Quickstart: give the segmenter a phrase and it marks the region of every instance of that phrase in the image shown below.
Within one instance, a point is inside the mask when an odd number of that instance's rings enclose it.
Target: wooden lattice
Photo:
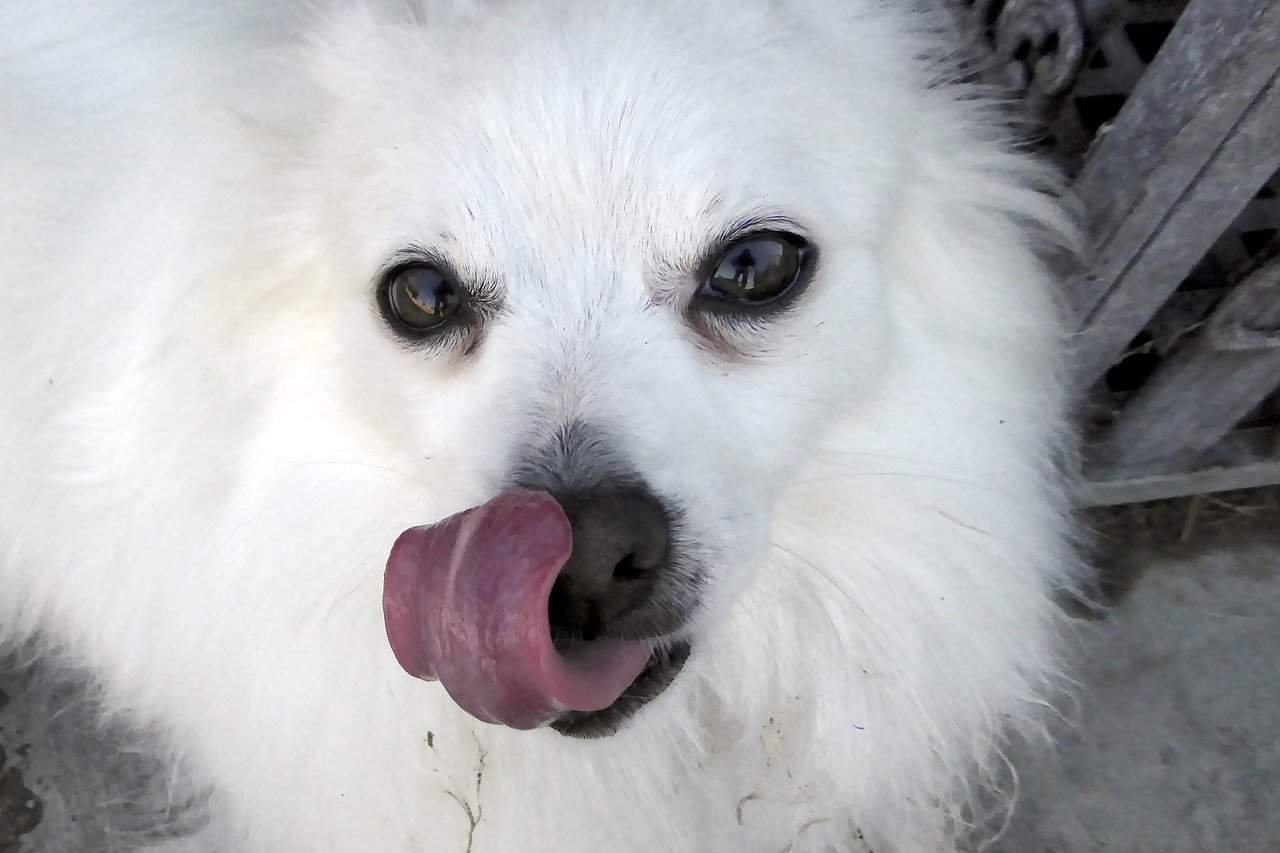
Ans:
[[[1072,281],[1067,297],[1077,324],[1077,378],[1084,410],[1087,455],[1081,503],[1117,503],[1280,482],[1280,157],[1280,3],[1223,3],[1218,0],[958,0],[970,34],[989,53],[988,76],[1022,93],[1027,111],[1044,129],[1044,143],[1066,168],[1087,214],[1090,243],[1085,273]]]

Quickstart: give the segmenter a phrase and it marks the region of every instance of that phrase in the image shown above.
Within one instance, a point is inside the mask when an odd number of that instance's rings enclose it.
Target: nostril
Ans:
[[[586,620],[581,629],[581,639],[585,642],[594,642],[600,635],[603,627],[599,610],[594,606],[589,609]]]
[[[572,550],[549,592],[548,614],[553,642],[562,652],[603,637],[633,633],[659,609],[654,595],[668,569],[668,553],[671,545],[670,522],[663,504],[646,488],[626,484],[557,496],[571,524]]]
[[[613,579],[620,581],[631,581],[641,579],[645,574],[645,570],[637,564],[635,553],[627,553],[615,566],[613,570]]]
[[[575,595],[563,574],[553,585],[548,602],[548,612],[549,626],[553,645],[562,651],[580,642],[590,642],[598,638],[603,629],[602,615],[596,602]]]

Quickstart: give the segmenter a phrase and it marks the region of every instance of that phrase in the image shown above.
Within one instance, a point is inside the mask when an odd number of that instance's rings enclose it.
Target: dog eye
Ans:
[[[385,305],[393,322],[403,330],[413,334],[422,334],[441,327],[459,312],[464,300],[462,289],[442,272],[431,266],[420,264],[401,268],[390,276],[385,286]]]
[[[714,299],[748,305],[764,305],[781,297],[795,285],[803,270],[808,252],[808,245],[804,239],[796,235],[782,232],[761,232],[742,237],[729,244],[715,262],[700,291],[701,295]]]

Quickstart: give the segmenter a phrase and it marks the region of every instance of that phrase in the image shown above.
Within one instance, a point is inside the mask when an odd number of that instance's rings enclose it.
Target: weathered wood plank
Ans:
[[[1172,207],[1161,211],[1151,230],[1134,240],[1134,253],[1114,278],[1114,283],[1076,338],[1078,385],[1087,388],[1124,354],[1125,348],[1184,279],[1280,163],[1280,84],[1273,84],[1267,90]],[[1152,210],[1135,213],[1135,221],[1151,218]]]
[[[1071,284],[1067,295],[1082,330],[1079,342],[1079,383],[1087,386],[1102,374],[1280,164],[1280,82],[1280,3],[1221,3],[1216,0],[1194,0],[1107,133],[1098,140],[1075,187],[1090,217],[1091,271]]]
[[[1206,450],[1222,438],[1229,430],[1280,385],[1280,257],[1272,258],[1237,285],[1214,312],[1202,333],[1178,347],[1124,408],[1117,421],[1092,449],[1097,461],[1120,470],[1182,453]]]
[[[1272,349],[1280,349],[1280,236],[1266,245],[1261,255],[1214,312],[1207,325],[1206,333],[1216,351],[1250,351]]]
[[[1166,164],[1165,149],[1194,123],[1203,124],[1204,161],[1263,89],[1278,65],[1272,54],[1280,39],[1280,4],[1261,2],[1222,2],[1218,0],[1194,0],[1182,14],[1161,49],[1127,99],[1123,109],[1097,139],[1076,182],[1076,191],[1089,205],[1089,228],[1095,246],[1103,246],[1126,220],[1137,201],[1147,193],[1143,178],[1163,167],[1183,165],[1181,187],[1189,183],[1199,165],[1194,161]],[[1091,309],[1106,291],[1095,284]],[[1258,55],[1262,61],[1248,61]]]
[[[1080,507],[1107,506],[1266,486],[1280,483],[1280,431],[1273,429],[1257,429],[1233,433],[1201,459],[1176,458],[1144,471],[1132,469],[1125,475],[1102,468],[1093,471],[1075,487],[1073,495],[1075,504]]]

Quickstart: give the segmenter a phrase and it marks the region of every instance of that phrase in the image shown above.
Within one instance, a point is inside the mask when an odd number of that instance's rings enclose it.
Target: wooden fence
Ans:
[[[971,31],[990,53],[1001,81],[1018,89],[1046,131],[1046,143],[1068,168],[1087,216],[1088,248],[1085,272],[1071,280],[1066,297],[1077,327],[1076,374],[1085,420],[1085,467],[1077,498],[1082,505],[1117,504],[1280,483],[1280,186],[1280,0],[957,0]]]

